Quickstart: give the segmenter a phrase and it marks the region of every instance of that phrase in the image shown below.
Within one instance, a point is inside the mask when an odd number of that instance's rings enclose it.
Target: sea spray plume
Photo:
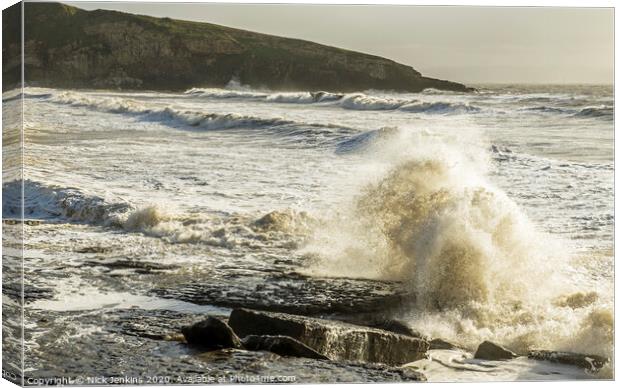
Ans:
[[[453,308],[470,302],[485,303],[511,300],[518,301],[524,299],[536,278],[548,279],[552,268],[545,265],[549,260],[537,244],[537,237],[531,225],[513,202],[502,193],[489,186],[464,183],[461,178],[468,176],[458,163],[452,165],[438,157],[430,160],[413,160],[401,163],[377,184],[369,186],[356,205],[356,213],[367,223],[372,223],[388,250],[384,256],[384,270],[389,277],[410,281],[416,293],[418,305],[438,309]]]
[[[315,238],[304,250],[313,260],[307,270],[311,274],[334,276],[365,277],[402,281],[411,288],[416,296],[412,309],[402,315],[412,326],[431,336],[454,340],[472,351],[482,340],[494,340],[522,353],[538,348],[581,352],[610,357],[612,322],[607,300],[588,290],[580,290],[571,282],[569,264],[570,253],[551,237],[537,230],[515,202],[502,191],[488,182],[486,174],[490,154],[481,141],[463,136],[459,139],[401,130],[399,134],[369,150],[369,155],[388,166],[373,173],[379,175],[362,185],[359,193],[315,233]],[[368,167],[360,167],[360,171],[369,172]]]

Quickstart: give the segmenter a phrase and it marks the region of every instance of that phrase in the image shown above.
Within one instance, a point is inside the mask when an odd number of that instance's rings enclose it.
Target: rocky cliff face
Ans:
[[[191,87],[204,86],[222,87],[234,78],[247,85],[278,90],[322,90],[346,92],[372,88],[414,92],[429,88],[463,91],[470,90],[462,84],[424,77],[412,68],[384,58],[336,48],[305,41],[262,34],[210,24],[149,17],[104,10],[87,11],[57,3],[25,3],[24,58],[26,83],[30,85],[75,88],[109,88],[171,90],[183,90]],[[3,89],[15,86],[19,80],[18,63],[5,60]],[[20,8],[15,6],[3,11],[3,31],[11,31],[20,17]],[[4,38],[3,58],[13,58],[20,53],[19,41]],[[9,37],[16,34],[3,34]]]

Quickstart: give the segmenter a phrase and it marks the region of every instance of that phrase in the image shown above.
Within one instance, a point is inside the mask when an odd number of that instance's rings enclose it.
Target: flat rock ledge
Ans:
[[[603,367],[609,360],[606,358],[594,355],[587,355],[570,352],[563,352],[543,350],[533,350],[528,353],[528,358],[533,359],[547,361],[564,364],[573,365],[589,371],[597,371]]]
[[[238,336],[243,338],[251,335],[284,336],[291,337],[332,360],[341,360],[374,363],[380,363],[388,365],[400,365],[415,361],[426,357],[429,346],[429,342],[424,339],[398,334],[379,329],[354,325],[340,322],[288,314],[258,311],[241,308],[233,310],[228,323]]]

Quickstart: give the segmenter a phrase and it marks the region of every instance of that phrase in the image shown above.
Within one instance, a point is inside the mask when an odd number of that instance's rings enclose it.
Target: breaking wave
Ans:
[[[306,269],[309,274],[328,276],[354,276],[403,281],[416,295],[413,310],[405,314],[412,326],[434,337],[459,339],[461,345],[473,350],[482,340],[494,340],[523,353],[530,349],[570,350],[610,357],[613,325],[609,301],[590,290],[578,290],[568,274],[557,270],[569,267],[570,252],[566,252],[560,244],[538,230],[514,201],[485,179],[489,151],[481,149],[464,150],[462,146],[443,139],[427,136],[406,137],[402,135],[388,138],[382,146],[390,166],[378,179],[372,179],[326,226],[322,226],[304,252],[318,259]]]
[[[464,113],[479,112],[480,108],[467,104],[458,103],[440,102],[416,102],[414,103],[409,103],[401,107],[400,110],[410,112],[442,114],[451,114]]]
[[[56,103],[79,107],[83,107],[107,113],[115,113],[135,115],[144,120],[157,121],[167,123],[178,124],[204,130],[245,129],[277,128],[295,131],[301,129],[313,129],[324,134],[331,133],[330,129],[349,132],[354,130],[340,125],[298,122],[281,118],[266,118],[242,115],[231,113],[225,114],[196,112],[198,111],[176,109],[171,107],[157,108],[150,108],[134,100],[110,97],[100,97],[94,98],[88,95],[69,92],[63,92],[50,97],[49,101]]]
[[[26,219],[58,220],[63,221],[80,222],[110,226],[125,227],[133,229],[158,223],[159,219],[146,220],[146,210],[136,208],[130,204],[117,199],[115,200],[88,194],[76,188],[66,188],[54,186],[47,186],[35,181],[25,180],[23,184],[24,200],[23,212]],[[18,180],[3,185],[3,217],[21,217],[21,194],[22,186]]]
[[[185,94],[190,96],[215,99],[242,99],[263,100],[268,102],[281,103],[295,103],[306,104],[322,102],[336,101],[342,98],[344,94],[337,94],[319,91],[315,92],[262,92],[245,90],[210,88],[193,88],[186,91]]]
[[[614,111],[613,107],[606,105],[594,106],[590,106],[579,109],[558,107],[543,105],[541,106],[530,107],[521,109],[523,111],[542,113],[557,114],[569,115],[573,117],[584,118],[598,118],[610,120],[613,120]]]
[[[121,229],[127,232],[140,233],[152,237],[156,237],[170,243],[197,243],[219,247],[233,248],[240,246],[262,249],[282,247],[288,249],[297,247],[298,241],[304,238],[318,222],[305,212],[288,209],[272,211],[261,215],[235,215],[231,217],[211,214],[181,214],[167,210],[156,204],[137,206],[117,198],[89,194],[79,189],[42,184],[35,181],[25,180],[23,185],[24,193],[24,218],[44,221],[66,223],[80,223]],[[18,180],[3,184],[3,218],[21,218],[21,198],[22,186]]]
[[[480,108],[464,103],[444,102],[440,101],[434,102],[428,102],[416,100],[378,97],[362,93],[343,94],[320,91],[316,92],[295,92],[281,93],[271,92],[267,93],[242,90],[216,89],[215,88],[203,89],[194,88],[185,92],[187,95],[213,99],[231,99],[229,98],[260,100],[273,103],[308,104],[321,104],[331,106],[337,106],[351,110],[398,110],[413,113],[448,114],[479,112]]]
[[[215,88],[193,88],[186,91],[185,90],[185,94],[197,97],[213,98],[228,99],[236,98],[253,99],[262,99],[267,97],[268,95],[264,93],[247,91],[241,90],[225,89]]]
[[[357,152],[362,152],[367,150],[371,147],[384,140],[388,139],[393,135],[397,134],[399,128],[393,127],[384,127],[377,130],[366,131],[339,142],[336,146],[336,154],[345,154]]]

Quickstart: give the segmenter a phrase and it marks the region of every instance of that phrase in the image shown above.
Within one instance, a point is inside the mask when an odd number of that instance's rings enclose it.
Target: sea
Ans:
[[[20,194],[24,194],[24,271],[26,311],[48,314],[109,314],[122,309],[166,310],[190,313],[226,313],[233,307],[246,305],[293,312],[302,305],[314,316],[352,315],[344,306],[399,320],[429,338],[440,338],[459,346],[458,350],[430,350],[429,358],[409,364],[432,381],[487,381],[612,378],[610,365],[595,373],[571,366],[527,359],[527,352],[536,348],[613,357],[614,215],[614,87],[603,85],[476,85],[476,92],[462,93],[428,89],[417,94],[372,90],[351,93],[313,91],[279,92],[245,86],[234,80],[224,88],[193,88],[184,92],[69,90],[31,87],[2,93],[5,118],[23,106],[23,151],[16,136],[4,141],[3,220],[21,217]],[[59,319],[43,324],[26,316],[26,368],[37,376],[71,362],[69,355],[45,355],[40,343],[53,330],[55,347],[72,346],[71,357],[96,359],[97,355],[76,340],[106,330],[95,321]],[[523,356],[506,362],[483,362],[472,355],[483,340],[496,342]],[[401,303],[381,311],[381,296],[399,292]],[[6,166],[23,158],[23,185]]]

